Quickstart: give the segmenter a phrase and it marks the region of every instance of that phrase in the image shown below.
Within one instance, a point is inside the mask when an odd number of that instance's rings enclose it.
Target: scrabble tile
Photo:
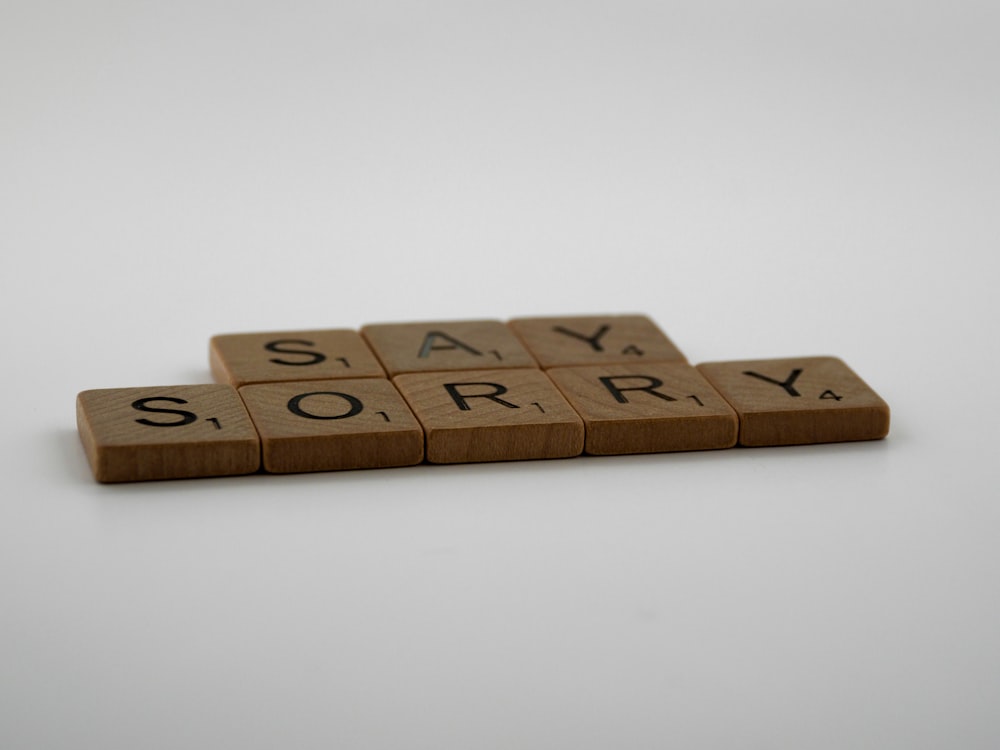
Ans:
[[[210,341],[210,364],[215,380],[236,387],[255,383],[373,377],[386,377],[383,369],[358,332],[344,329],[334,329],[216,335]]]
[[[393,380],[423,425],[426,437],[427,461],[434,463],[452,463],[572,457],[582,453],[584,438],[584,424],[549,379],[538,369],[486,370],[403,374]]]
[[[509,328],[500,321],[482,320],[474,321],[431,322],[394,324],[372,324],[361,327],[362,334],[391,376],[409,372],[450,371],[454,370],[538,367],[536,362]]]
[[[696,369],[684,363],[644,363],[552,368],[546,372],[584,421],[586,432],[585,452],[597,455],[628,454],[730,448],[736,444],[739,423],[735,412]]]
[[[236,390],[227,385],[190,385],[182,386],[102,389],[81,392],[77,398],[77,423],[82,442],[96,479],[101,483],[246,474],[257,471],[260,464],[260,445],[257,433]]]
[[[889,406],[841,360],[833,357],[804,357],[799,358],[704,363],[697,367],[737,412],[740,419],[740,444],[747,446],[768,446],[880,439],[888,434],[890,417]]]
[[[274,473],[282,473],[392,467],[418,464],[423,461],[424,438],[420,425],[401,396],[388,380],[367,378],[343,380],[261,384],[245,386],[239,390],[261,437],[264,470]]]
[[[508,324],[543,368],[562,366],[619,363],[638,363],[667,361],[686,362],[685,357],[651,319],[642,315],[609,315],[603,316],[543,317],[512,319]]]

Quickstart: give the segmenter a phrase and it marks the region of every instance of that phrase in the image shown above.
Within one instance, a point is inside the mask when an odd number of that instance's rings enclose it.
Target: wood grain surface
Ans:
[[[508,326],[512,329],[543,368],[559,366],[618,363],[635,363],[669,361],[686,362],[684,355],[649,317],[642,315],[590,315],[580,316],[516,318],[508,322]]]
[[[473,371],[403,374],[393,380],[422,424],[426,435],[427,461],[435,463],[451,463],[572,457],[582,453],[584,441],[584,428],[581,419],[544,373],[536,369],[509,370],[494,369]]]
[[[372,324],[361,327],[362,335],[376,354],[390,376],[408,372],[448,371],[453,370],[537,367],[537,363],[510,329],[500,321],[492,320],[429,322],[392,324]]]
[[[704,363],[697,367],[738,413],[740,420],[739,444],[747,446],[769,446],[881,439],[889,433],[890,411],[885,401],[839,358],[826,356]]]
[[[555,368],[545,371],[585,422],[586,434],[585,452],[597,455],[628,454],[730,448],[736,444],[739,425],[736,413],[696,369],[684,363],[638,363]]]
[[[419,423],[402,397],[387,379],[363,379],[261,384],[242,387],[239,391],[261,436],[264,470],[273,473],[285,473],[407,466],[422,462],[424,455],[424,435]]]
[[[210,340],[210,365],[215,380],[236,387],[256,383],[374,377],[385,377],[385,372],[358,332],[344,329],[221,334]]]
[[[99,482],[121,482],[245,474],[257,471],[260,464],[260,445],[257,433],[236,390],[227,385],[184,385],[176,386],[100,389],[81,392],[77,398],[77,421],[80,437],[95,477]]]

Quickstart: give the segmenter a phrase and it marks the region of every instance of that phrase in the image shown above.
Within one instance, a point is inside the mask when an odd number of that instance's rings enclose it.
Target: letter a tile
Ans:
[[[227,385],[188,385],[178,386],[100,389],[81,392],[77,398],[77,421],[81,440],[96,479],[101,482],[122,482],[246,474],[256,472],[260,464],[260,445],[257,433],[236,390]]]
[[[512,319],[508,324],[544,369],[557,366],[658,362],[667,361],[686,362],[685,357],[651,319],[642,315],[619,315],[615,316],[589,316],[526,318]]]
[[[394,379],[395,384],[411,406],[424,428],[426,436],[427,460],[433,463],[454,463],[572,457],[582,453],[584,438],[584,424],[545,374],[536,369],[506,370],[486,370],[403,374]]]
[[[537,363],[509,328],[500,321],[486,320],[482,321],[465,321],[364,325],[361,332],[391,377],[406,372],[450,371],[454,370],[537,367]]]
[[[740,444],[746,446],[769,446],[881,439],[889,433],[890,408],[872,389],[841,360],[834,357],[805,357],[800,358],[703,363],[697,368],[736,410],[740,419]]]
[[[586,427],[585,452],[596,455],[629,454],[730,448],[736,444],[739,423],[735,412],[695,368],[683,363],[641,363],[635,364],[552,368],[546,372],[583,419]]]
[[[423,433],[418,422],[397,390],[385,379],[367,378],[363,379],[261,384],[246,386],[239,391],[261,436],[264,470],[274,473],[302,472],[409,466],[423,461]]]

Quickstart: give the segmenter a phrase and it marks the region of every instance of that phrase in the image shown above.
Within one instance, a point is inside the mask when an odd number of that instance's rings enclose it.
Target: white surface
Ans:
[[[0,8],[0,289],[5,397],[0,512],[0,745],[4,748],[719,748],[996,748],[1000,742],[1000,561],[995,387],[1000,176],[1000,14],[995,3],[603,3],[90,3],[5,2]],[[106,486],[93,483],[75,432],[73,399],[80,389],[209,381],[206,341],[214,333],[450,318],[634,311],[651,314],[693,361],[831,353],[844,357],[893,407],[892,435],[883,443]]]

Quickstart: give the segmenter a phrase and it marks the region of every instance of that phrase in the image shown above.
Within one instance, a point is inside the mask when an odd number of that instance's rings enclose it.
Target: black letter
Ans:
[[[498,396],[507,392],[507,388],[501,385],[493,383],[448,383],[443,385],[460,410],[469,410],[472,408],[467,404],[466,399],[475,398],[486,398],[508,408],[519,408],[519,406],[499,398]],[[494,389],[492,393],[486,394],[479,394],[463,395],[457,391],[459,386],[487,386]]]
[[[590,344],[594,351],[600,352],[605,351],[599,341],[608,331],[611,327],[607,324],[603,324],[592,336],[588,337],[581,334],[560,326],[554,326],[553,330],[578,339]]]
[[[265,344],[264,348],[269,351],[280,353],[303,355],[311,358],[307,361],[289,361],[281,359],[269,359],[270,362],[283,365],[299,366],[317,364],[325,360],[326,356],[318,352],[279,348],[281,344],[297,344],[307,346],[315,346],[314,342],[303,340],[287,339],[273,341]]]
[[[305,418],[326,420],[331,419],[340,419],[352,417],[360,413],[363,408],[362,402],[358,399],[348,394],[335,392],[311,392],[298,395],[289,400],[287,407],[292,413]],[[323,416],[309,413],[303,410],[300,405],[303,400],[309,396],[326,395],[340,397],[346,400],[350,406],[349,410],[343,414],[330,416]]]
[[[663,385],[663,381],[655,377],[640,375],[624,375],[622,376],[603,376],[599,378],[602,383],[615,398],[620,403],[629,403],[628,399],[624,396],[623,391],[643,391],[666,401],[676,401],[676,399],[668,395],[659,392],[654,389]],[[637,379],[638,377],[647,381],[646,386],[638,386],[623,388],[616,386],[613,381],[620,379]]]
[[[442,332],[435,331],[431,331],[426,334],[425,339],[418,355],[419,358],[427,358],[432,350],[447,350],[460,348],[465,350],[474,355],[481,356],[480,352],[450,336]],[[441,346],[435,346],[433,342],[435,338],[442,338],[452,343],[451,345]]]
[[[149,426],[161,427],[168,427],[188,425],[197,420],[197,416],[190,412],[182,410],[157,408],[145,405],[151,401],[166,401],[177,404],[188,404],[186,400],[170,397],[149,397],[137,400],[131,404],[134,409],[147,412],[156,413],[175,414],[181,417],[181,421],[169,422],[154,422],[144,418],[135,420],[137,423]]]
[[[793,384],[803,370],[798,368],[792,370],[790,374],[786,380],[782,382],[752,371],[744,371],[743,374],[754,377],[779,386],[783,388],[791,397],[798,397],[802,395],[793,388]]]

